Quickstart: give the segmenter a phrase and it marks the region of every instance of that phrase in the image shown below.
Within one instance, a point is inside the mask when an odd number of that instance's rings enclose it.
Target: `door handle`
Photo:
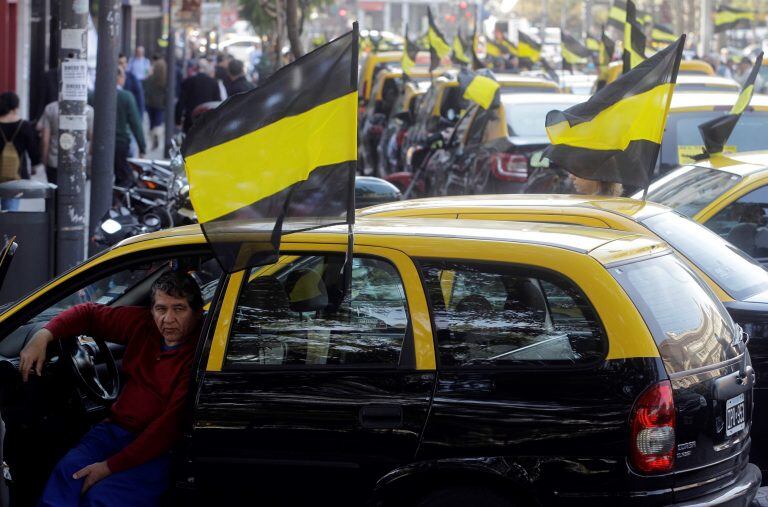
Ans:
[[[403,411],[401,406],[397,405],[371,404],[361,407],[359,414],[359,421],[362,427],[368,429],[396,429],[401,427],[403,423]]]

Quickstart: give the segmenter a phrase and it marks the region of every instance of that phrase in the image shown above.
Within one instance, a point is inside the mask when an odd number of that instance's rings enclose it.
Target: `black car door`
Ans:
[[[423,315],[426,305],[413,263],[403,254],[355,255],[350,292],[344,290],[340,275],[345,256],[337,252],[284,257],[279,264],[234,274],[223,300],[207,367],[199,386],[194,419],[191,448],[200,499],[209,495],[234,504],[246,503],[255,490],[270,504],[300,504],[325,498],[338,503],[345,500],[357,504],[373,490],[377,478],[415,457],[434,385],[434,356],[414,354],[414,341],[433,344],[426,319],[413,317],[414,307]],[[226,342],[219,340],[223,328]],[[231,326],[226,314],[231,311]]]

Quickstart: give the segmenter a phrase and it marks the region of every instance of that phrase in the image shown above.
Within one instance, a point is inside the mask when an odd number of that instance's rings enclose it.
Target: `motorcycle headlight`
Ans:
[[[101,228],[106,234],[111,235],[115,234],[122,229],[122,225],[114,219],[107,219],[101,224]]]

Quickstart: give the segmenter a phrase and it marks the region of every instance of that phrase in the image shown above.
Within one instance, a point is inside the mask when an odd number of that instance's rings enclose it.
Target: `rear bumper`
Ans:
[[[710,507],[714,506],[733,507],[745,507],[749,506],[754,498],[761,483],[762,477],[760,469],[756,465],[749,463],[735,482],[728,487],[710,494],[681,503],[670,504],[670,507]]]

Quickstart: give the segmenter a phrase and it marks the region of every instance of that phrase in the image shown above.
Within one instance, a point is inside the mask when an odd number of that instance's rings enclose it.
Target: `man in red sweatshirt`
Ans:
[[[169,451],[181,434],[195,346],[200,333],[203,303],[199,288],[193,279],[184,273],[168,272],[159,277],[152,286],[151,308],[139,307],[112,307],[91,303],[81,304],[61,313],[36,334],[21,352],[20,371],[25,382],[32,371],[40,375],[45,361],[47,345],[53,340],[85,334],[126,345],[122,366],[126,381],[106,420],[93,427],[72,450],[63,457],[53,470],[40,501],[41,506],[155,506],[168,486]]]

